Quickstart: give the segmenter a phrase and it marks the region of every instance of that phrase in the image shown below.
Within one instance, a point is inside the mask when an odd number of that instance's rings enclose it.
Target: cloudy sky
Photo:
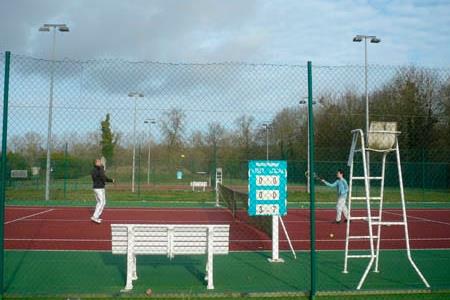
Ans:
[[[382,43],[369,45],[369,57],[371,64],[396,65],[413,64],[433,67],[450,66],[450,0],[406,0],[402,1],[368,0],[302,1],[298,0],[270,1],[242,0],[130,0],[126,1],[112,0],[83,0],[71,1],[49,0],[2,0],[0,6],[0,49],[41,58],[48,58],[50,50],[51,34],[37,32],[42,23],[66,23],[72,32],[57,34],[57,53],[59,58],[91,59],[100,58],[119,58],[129,60],[144,60],[168,62],[217,62],[232,61],[258,63],[291,64],[303,64],[308,60],[323,65],[363,64],[363,44],[352,43],[352,37],[356,34],[374,34],[382,38]]]

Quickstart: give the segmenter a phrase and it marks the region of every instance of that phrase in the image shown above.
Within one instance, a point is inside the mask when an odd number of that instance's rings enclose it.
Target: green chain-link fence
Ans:
[[[5,293],[11,295],[81,295],[88,294],[111,295],[119,290],[124,280],[124,258],[110,255],[110,232],[107,224],[121,222],[190,222],[231,223],[230,256],[217,258],[215,269],[217,292],[256,293],[262,292],[301,293],[310,291],[309,256],[309,224],[307,183],[308,153],[307,97],[308,90],[306,65],[266,65],[235,63],[185,64],[112,60],[59,60],[54,62],[20,55],[11,55],[9,84],[8,141],[6,176],[6,214],[5,237],[6,256]],[[432,69],[420,67],[369,66],[370,120],[397,122],[407,205],[415,210],[411,222],[412,247],[417,250],[418,261],[435,289],[447,289],[449,273],[438,268],[449,261],[450,234],[448,229],[450,176],[450,68]],[[328,180],[333,180],[337,169],[348,171],[347,161],[352,138],[351,130],[364,127],[364,67],[356,66],[312,66],[314,125],[315,172]],[[283,252],[286,263],[272,266],[266,259],[270,254],[270,237],[255,233],[244,220],[233,220],[224,208],[215,208],[215,192],[216,168],[223,168],[223,185],[241,191],[247,188],[248,160],[267,158],[288,161],[289,212],[286,223],[300,257],[294,261],[288,252]],[[331,224],[336,199],[334,191],[316,183],[318,266],[317,291],[352,291],[360,271],[356,271],[348,278],[341,275],[345,229]],[[143,274],[137,287],[138,292],[145,291],[147,275],[155,293],[206,293],[201,279],[204,257],[182,257],[172,263],[167,259],[142,258]],[[106,173],[117,181],[107,189],[108,207],[104,218],[108,223],[97,226],[90,223],[90,207],[95,205],[90,174],[94,158],[106,157]],[[369,289],[417,289],[422,287],[416,277],[400,276],[395,271],[401,250],[387,246],[387,269],[369,284]],[[385,188],[387,207],[398,207],[399,191],[395,160],[389,157],[386,170]],[[191,182],[206,182],[206,192],[192,192]],[[50,151],[50,185],[46,186],[47,149]],[[380,171],[379,161],[374,157],[369,170],[375,174]],[[94,285],[91,280],[102,274],[103,268],[109,277]],[[53,105],[49,110],[50,80],[53,71]],[[50,109],[52,113],[50,148],[47,147]],[[430,224],[441,225],[430,237],[426,231]],[[387,239],[401,239],[400,232],[394,231]],[[2,53],[0,60],[1,69],[5,70],[5,59]],[[49,200],[45,200],[45,189],[49,188]],[[72,251],[47,252],[55,249]]]

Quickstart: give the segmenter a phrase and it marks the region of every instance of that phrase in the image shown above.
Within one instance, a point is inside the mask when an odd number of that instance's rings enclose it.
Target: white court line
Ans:
[[[160,220],[162,221],[147,219],[102,219],[102,223],[107,223],[128,222],[126,223],[134,222],[138,222],[148,224],[153,224],[157,225],[161,224],[176,223],[184,224],[187,223],[210,224],[220,224],[224,223],[229,224],[235,223],[231,220],[209,220],[205,221],[191,220],[173,221],[169,221]],[[38,218],[34,219],[29,219],[25,221],[32,222],[43,222],[41,221],[48,222],[87,222],[92,223],[91,219],[53,219]],[[242,222],[246,224],[246,222]]]
[[[24,207],[20,206],[16,206],[12,207],[6,206],[5,209],[8,210],[22,210],[31,209],[33,210],[43,208],[47,208],[44,206],[45,207],[39,206],[26,206],[28,207],[22,206]]]
[[[19,218],[9,221],[4,223],[4,225],[10,224],[18,221],[24,220],[28,218],[32,218],[31,217],[47,213],[48,212],[55,210],[53,207],[52,209],[48,209],[44,211],[39,212],[34,214],[29,215]]]
[[[109,239],[61,239],[55,238],[57,239],[51,238],[35,238],[30,239],[26,238],[6,238],[5,241],[28,241],[33,242],[31,241],[51,242],[111,242],[111,240]]]
[[[187,223],[210,224],[223,224],[221,223],[231,224],[236,223],[249,224],[249,222],[242,221],[238,220],[211,220],[201,221],[193,219],[194,220],[184,220],[178,221],[174,220],[169,222],[162,220],[161,221],[148,219],[103,219],[103,223],[107,223],[126,222],[128,223],[133,222],[141,222],[147,224],[157,224],[178,223],[183,224]],[[69,219],[37,218],[32,219],[27,219],[24,221],[31,222],[93,222],[89,219]],[[308,224],[311,222],[308,220],[289,220],[283,219],[284,223],[291,223],[298,224],[304,223]],[[337,225],[331,221],[317,221],[316,219],[316,223],[323,223],[333,225]],[[421,220],[412,220],[407,223],[419,223],[424,222]],[[354,221],[360,223],[366,223],[366,221],[359,221],[361,222]]]
[[[450,238],[415,238],[411,239],[410,237],[410,241],[450,241]],[[230,242],[240,243],[241,242],[255,242],[253,243],[262,242],[272,242],[272,240],[264,239],[260,239],[262,240],[230,240]],[[318,239],[315,241],[320,242],[345,242],[345,239],[340,239],[328,238],[326,239]],[[392,241],[390,242],[399,241],[405,241],[405,239],[403,238],[390,238],[388,239],[382,239],[382,241]],[[308,239],[291,239],[291,242],[308,242],[309,244],[310,240]],[[287,240],[285,239],[281,239],[278,241],[283,242],[287,242]],[[363,240],[360,242],[370,242],[367,240]]]
[[[157,212],[161,211],[166,212],[207,212],[222,213],[225,211],[229,211],[226,207],[215,208],[152,208],[146,207],[142,208],[136,207],[138,208],[129,207],[125,208],[117,207],[109,207],[104,210],[105,211],[144,211]],[[95,209],[95,205],[90,206],[86,206],[80,207],[75,206],[73,207],[63,207],[55,206],[51,209],[57,209],[62,211],[67,210],[78,210]],[[44,207],[35,206],[33,207],[8,207],[7,210],[12,209],[20,210],[23,209],[36,209]]]
[[[439,221],[434,220],[425,218],[418,217],[407,215],[408,220],[410,218],[418,220],[423,221],[434,223],[445,225],[446,225],[450,226],[450,223]],[[390,212],[387,211],[382,213],[386,213],[398,216],[402,216],[402,214],[391,212]]]
[[[229,211],[226,207],[210,208],[169,208],[147,207],[107,207],[104,211],[146,211],[157,212],[161,211],[166,212],[206,212],[223,213],[223,211]],[[95,205],[90,206],[76,206],[72,207],[62,206],[55,206],[51,208],[61,210],[86,209],[94,209]],[[417,208],[408,208],[407,211],[422,211],[431,212],[435,211],[440,212],[450,212],[450,208],[439,209]],[[7,207],[7,210],[12,209],[20,210],[23,209],[29,209],[44,208],[39,206],[27,207],[13,206],[11,207]],[[309,212],[309,208],[289,208],[288,210],[294,212]],[[334,208],[316,208],[316,211],[329,211],[334,212],[337,210]],[[401,208],[389,208],[382,211],[401,211]],[[360,212],[364,212],[367,210],[363,208],[359,208],[357,209],[352,209],[352,211]],[[238,209],[237,212],[246,212],[246,209]],[[377,209],[372,209],[373,211],[377,211]]]
[[[24,238],[6,238],[5,241],[32,241],[55,242],[111,242],[111,239],[61,239],[55,238],[57,239],[51,238],[30,238],[32,239]],[[265,238],[260,240],[230,240],[230,242],[237,243],[253,243],[266,242],[268,243],[273,241]],[[410,239],[410,241],[449,241],[450,238],[413,238],[415,239]],[[319,239],[315,241],[322,242],[345,242],[345,239]],[[405,238],[393,238],[391,239],[383,239],[383,241],[405,241]],[[304,242],[308,243],[311,241],[308,239],[293,239],[292,242]],[[280,239],[280,242],[287,242],[287,239]]]

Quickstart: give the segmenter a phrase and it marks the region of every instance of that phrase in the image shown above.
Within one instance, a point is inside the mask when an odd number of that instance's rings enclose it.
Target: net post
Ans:
[[[1,161],[0,184],[0,224],[1,228],[0,233],[0,297],[3,298],[4,290],[4,246],[4,228],[5,206],[5,190],[7,154],[7,137],[8,115],[9,89],[10,65],[10,58],[11,54],[10,51],[6,51],[5,54],[4,84],[3,97],[3,119]]]
[[[309,187],[310,191],[309,195],[310,203],[310,243],[311,247],[310,252],[310,274],[311,278],[310,295],[310,299],[315,299],[317,288],[317,276],[316,247],[315,242],[316,238],[315,217],[315,181],[310,179],[309,183]],[[314,154],[314,130],[313,107],[312,82],[312,62],[308,60],[307,65],[308,87],[308,125],[309,141],[308,141],[310,145],[309,150],[309,158],[310,156],[309,165],[309,174],[315,174],[314,163],[315,159]]]

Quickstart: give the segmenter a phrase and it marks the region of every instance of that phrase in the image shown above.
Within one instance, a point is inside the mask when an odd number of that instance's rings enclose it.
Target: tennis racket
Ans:
[[[316,173],[313,173],[312,179],[313,178],[316,180],[320,180],[320,181],[324,179]],[[308,171],[305,172],[305,177],[308,177],[306,178],[310,177],[310,175]]]

